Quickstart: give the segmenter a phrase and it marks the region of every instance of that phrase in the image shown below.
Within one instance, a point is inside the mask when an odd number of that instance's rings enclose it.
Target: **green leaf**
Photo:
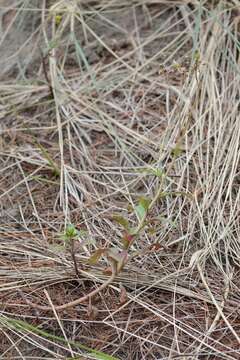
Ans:
[[[132,213],[133,211],[134,210],[132,205],[130,204],[128,204],[127,209],[128,213]]]
[[[56,15],[55,16],[55,23],[58,27],[59,26],[62,20],[62,15],[58,15],[60,14]]]
[[[157,228],[155,227],[150,227],[148,230],[148,234],[151,235],[155,235],[157,231]]]
[[[165,175],[165,171],[164,173],[160,168],[156,168],[158,169],[154,169],[154,175],[160,178]]]
[[[46,178],[42,176],[38,175],[37,176],[33,176],[29,179],[34,180],[40,183],[44,183],[56,185],[60,184],[56,181],[49,180]]]
[[[68,224],[66,228],[64,236],[67,238],[72,239],[70,238],[74,238],[78,236],[79,236],[79,232],[75,227],[73,224]]]
[[[196,50],[195,50],[194,54],[194,58],[195,62],[199,62],[201,57],[200,52],[198,49]]]
[[[20,331],[20,332],[24,331],[28,334],[29,333],[34,333],[46,339],[50,339],[54,341],[57,341],[64,344],[69,344],[74,347],[85,351],[86,355],[90,355],[94,358],[98,360],[120,360],[120,359],[107,354],[102,352],[98,350],[93,349],[77,341],[69,340],[70,339],[67,340],[61,337],[54,334],[52,334],[38,327],[32,325],[24,321],[15,319],[1,317],[0,322],[4,325],[9,327],[15,330],[16,331]]]
[[[88,260],[87,263],[90,265],[94,265],[99,261],[102,256],[106,251],[106,249],[97,249],[91,256]]]
[[[137,234],[138,230],[138,227],[137,226],[129,229],[129,234],[133,236]]]
[[[140,199],[138,204],[135,208],[135,212],[136,210],[137,215],[139,218],[139,220],[141,220],[145,217],[150,205],[151,201],[150,199],[143,197],[141,198]]]
[[[113,220],[117,222],[119,224],[124,227],[124,229],[128,230],[129,228],[129,224],[128,220],[123,217],[119,215],[114,215],[113,218]]]
[[[167,197],[170,193],[168,192],[164,192],[164,191],[160,193],[159,194],[159,198],[163,198]]]
[[[53,39],[49,41],[48,46],[49,44],[48,51],[49,51],[57,47],[58,47],[59,43],[60,42],[56,39]]]
[[[175,146],[176,147],[172,149],[171,153],[174,158],[176,158],[180,156],[183,152],[184,151],[182,147],[178,144]]]
[[[148,175],[153,175],[160,178],[164,176],[165,174],[165,173],[162,169],[158,168],[155,168],[151,167],[153,168],[148,168],[140,169],[140,173],[141,172]]]

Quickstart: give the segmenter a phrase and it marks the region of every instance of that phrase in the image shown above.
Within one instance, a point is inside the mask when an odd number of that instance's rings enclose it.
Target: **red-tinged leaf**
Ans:
[[[103,273],[107,275],[112,275],[112,270],[110,266],[106,268],[103,270]]]
[[[128,233],[125,233],[122,238],[121,241],[123,245],[124,250],[125,249],[128,249],[130,246],[133,240],[134,237],[135,236]]]
[[[93,265],[94,265],[99,261],[101,257],[106,251],[106,249],[97,249],[91,256],[88,260],[88,264]]]
[[[155,243],[153,244],[149,247],[150,252],[151,251],[157,251],[163,249],[163,246],[162,245],[158,243]]]

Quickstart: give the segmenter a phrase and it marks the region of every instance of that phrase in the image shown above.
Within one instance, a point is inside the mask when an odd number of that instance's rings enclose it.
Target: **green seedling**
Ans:
[[[70,247],[70,251],[74,266],[75,272],[78,278],[79,276],[80,278],[76,257],[76,251],[75,242],[80,235],[80,233],[75,227],[73,224],[68,224],[63,235],[61,237],[62,241],[63,239],[66,247]]]

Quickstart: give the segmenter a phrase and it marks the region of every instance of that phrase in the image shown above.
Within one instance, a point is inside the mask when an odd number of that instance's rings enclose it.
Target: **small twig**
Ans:
[[[91,292],[86,295],[85,295],[80,298],[65,304],[57,306],[54,306],[54,309],[58,311],[59,310],[64,310],[78,305],[93,298],[96,295],[109,286],[114,280],[117,274],[117,270],[116,263],[112,260],[111,265],[112,274],[109,279],[100,286]],[[27,304],[34,308],[45,311],[49,311],[53,310],[52,306],[45,306],[39,305],[28,300],[21,290],[19,290],[20,293],[22,297],[23,297]]]

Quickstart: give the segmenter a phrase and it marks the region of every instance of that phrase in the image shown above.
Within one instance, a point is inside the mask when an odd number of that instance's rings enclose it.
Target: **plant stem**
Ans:
[[[75,240],[73,239],[71,239],[71,256],[73,261],[75,272],[78,278],[80,278],[80,274],[78,268],[76,257],[75,252]]]
[[[73,307],[87,301],[92,298],[107,287],[113,282],[117,274],[117,267],[115,262],[111,260],[111,265],[112,273],[108,280],[103,283],[99,287],[87,294],[75,300],[65,304],[57,306],[54,307],[56,311],[61,310],[65,310],[65,309]],[[19,290],[19,292],[27,303],[28,304],[34,308],[45,311],[51,311],[53,310],[51,306],[43,306],[33,303],[25,297],[25,296],[21,290]]]

